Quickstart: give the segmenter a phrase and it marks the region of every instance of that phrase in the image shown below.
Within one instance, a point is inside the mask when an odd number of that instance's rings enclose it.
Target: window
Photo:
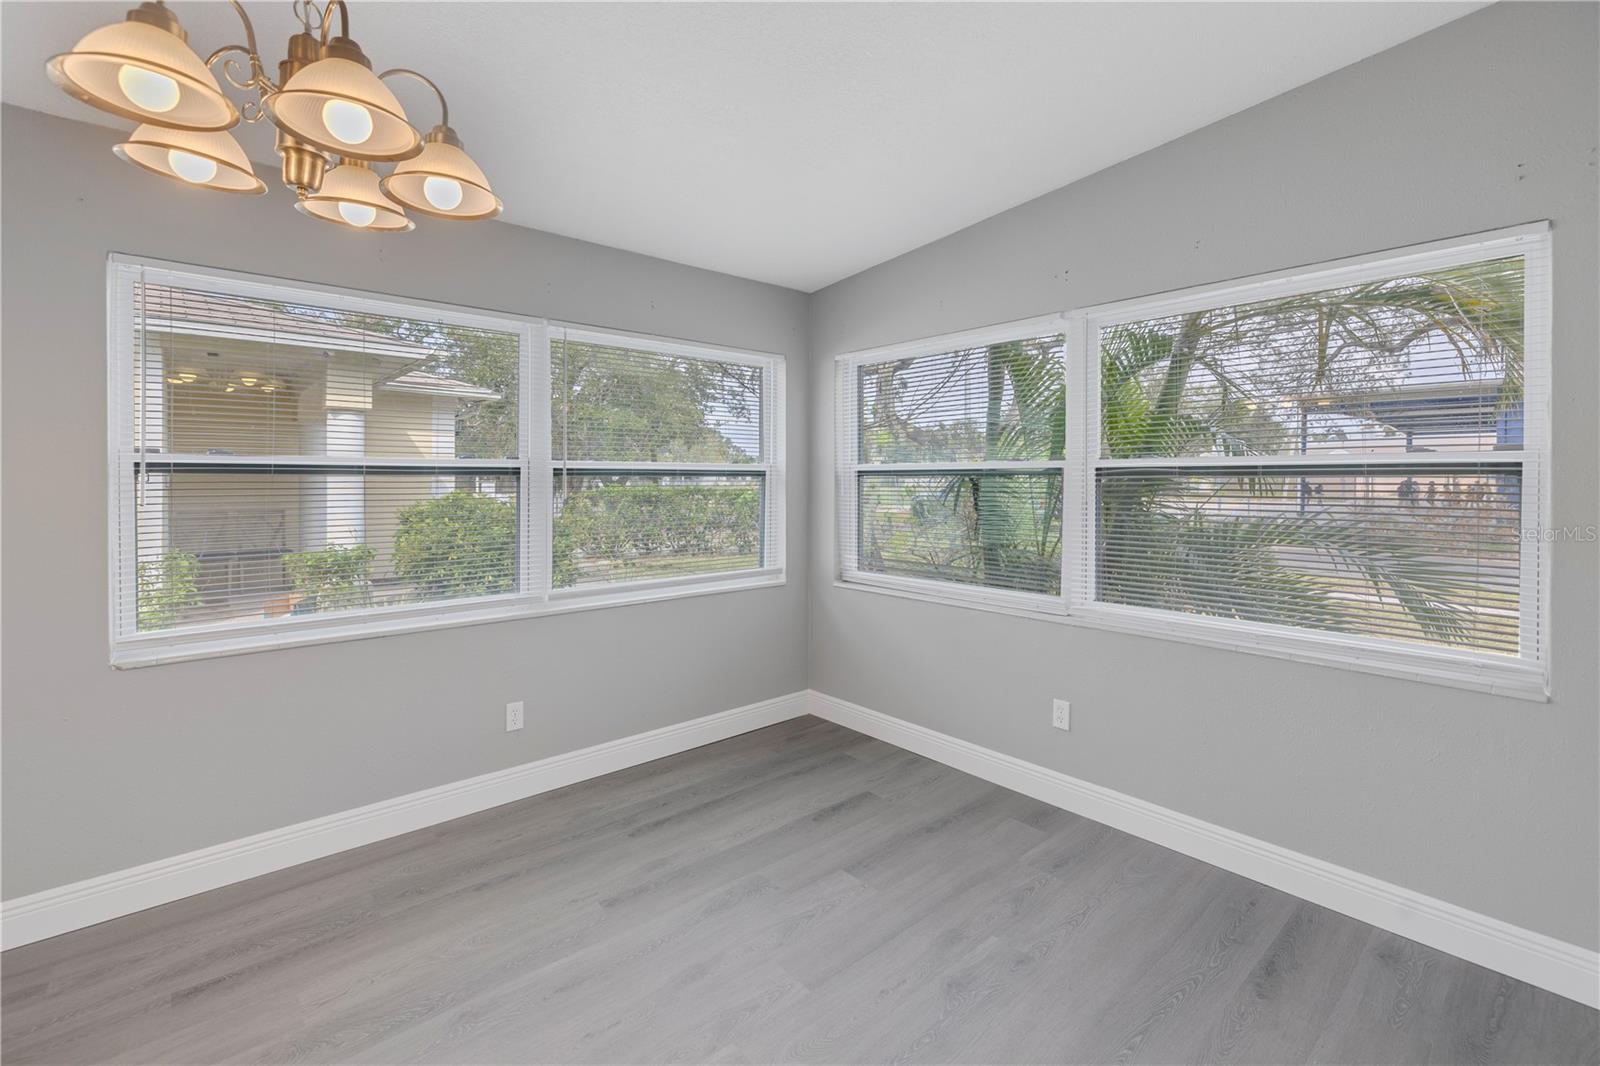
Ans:
[[[548,329],[542,322],[365,296],[115,257],[111,265],[112,659],[125,665],[567,609],[586,591],[622,589],[604,601],[697,591],[737,578],[783,579],[779,504],[781,420],[772,410],[781,385],[781,360],[620,346],[563,330],[559,362],[564,389],[550,389]],[[572,450],[550,451],[552,410],[560,416],[554,437]]]
[[[1048,320],[868,354],[840,364],[840,406],[844,462],[841,479],[842,551],[846,572],[857,581],[942,589],[946,594],[1050,596],[1060,595],[1065,414],[1062,319],[1057,315]]]
[[[1549,236],[1542,224],[1297,272],[1098,308],[1067,316],[1065,361],[1036,339],[1024,366],[1059,373],[1065,387],[1035,409],[1026,375],[1013,378],[1000,344],[938,344],[845,357],[841,364],[841,444],[854,458],[842,469],[842,580],[869,584],[892,574],[1047,594],[1067,619],[1538,697],[1544,693],[1549,365]],[[1004,475],[1003,517],[983,513],[983,491]],[[1046,439],[1042,427],[1062,417],[1064,433],[1015,455],[1009,442]],[[1065,478],[1022,463],[1063,454]],[[1031,539],[1053,523],[1052,506],[1067,516],[1055,539]],[[1052,557],[1061,558],[1061,584],[1045,576]]]
[[[623,583],[636,587],[704,579],[708,575],[745,575],[782,572],[780,454],[782,415],[782,364],[775,359],[569,327],[552,330],[551,444],[554,488],[553,583],[558,592],[602,591]]]

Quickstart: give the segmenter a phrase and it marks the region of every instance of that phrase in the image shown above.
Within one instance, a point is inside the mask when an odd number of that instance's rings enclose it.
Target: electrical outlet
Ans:
[[[507,703],[506,708],[505,730],[508,732],[521,730],[524,725],[524,703],[520,701]]]
[[[1070,729],[1070,702],[1056,698],[1053,702],[1052,725],[1056,728],[1066,731]]]

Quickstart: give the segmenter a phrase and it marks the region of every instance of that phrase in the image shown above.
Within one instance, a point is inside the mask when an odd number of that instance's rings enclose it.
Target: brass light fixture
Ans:
[[[365,160],[347,159],[327,172],[319,190],[301,198],[296,205],[297,209],[311,217],[348,228],[380,232],[391,231],[408,231],[415,226],[395,204],[382,194],[377,174]]]
[[[235,139],[225,132],[198,132],[163,128],[152,124],[138,126],[127,141],[114,146],[113,152],[120,158],[153,173],[174,178],[199,187],[246,194],[265,194],[267,184],[254,174],[247,158]]]
[[[126,21],[95,30],[46,64],[49,78],[76,100],[142,124],[115,151],[118,157],[146,171],[196,187],[239,193],[262,193],[266,189],[228,129],[267,118],[276,128],[282,182],[295,191],[301,213],[350,229],[400,233],[414,228],[405,208],[446,219],[469,220],[495,217],[503,205],[451,126],[445,97],[433,80],[405,67],[374,74],[369,60],[349,34],[346,0],[293,0],[302,30],[289,38],[275,81],[267,75],[251,22],[239,0],[229,0],[244,25],[246,43],[223,45],[203,60],[188,45],[186,31],[161,0],[151,0],[128,12]],[[418,134],[386,81],[403,75],[423,82],[438,97],[442,120],[424,138]],[[254,96],[236,107],[211,70],[219,64],[228,85]],[[397,164],[392,174],[378,175],[373,163]],[[335,12],[340,16],[340,34],[330,37]]]

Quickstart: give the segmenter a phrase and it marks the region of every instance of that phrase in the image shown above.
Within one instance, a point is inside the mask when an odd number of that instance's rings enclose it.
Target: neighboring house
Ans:
[[[187,622],[287,613],[297,602],[284,567],[284,556],[331,546],[366,545],[374,551],[372,574],[380,593],[389,573],[398,513],[412,503],[456,489],[456,477],[427,474],[368,474],[359,469],[364,458],[455,459],[458,415],[470,405],[500,398],[497,392],[437,373],[440,353],[427,345],[320,316],[234,296],[143,286],[138,355],[144,388],[135,412],[136,439],[145,455],[214,456],[216,465],[147,475],[138,487],[137,534],[141,561],[180,551],[196,557],[201,608]],[[351,463],[322,474],[272,474],[270,464],[308,456],[350,457]]]

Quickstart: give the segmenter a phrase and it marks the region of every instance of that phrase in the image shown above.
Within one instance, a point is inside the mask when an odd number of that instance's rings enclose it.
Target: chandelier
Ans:
[[[232,193],[261,194],[267,190],[229,129],[267,119],[276,127],[282,182],[296,193],[296,208],[310,217],[350,229],[401,232],[414,228],[406,210],[446,219],[473,220],[495,217],[504,207],[450,125],[448,104],[435,82],[415,71],[398,67],[375,75],[370,61],[350,35],[345,0],[294,0],[293,9],[303,28],[289,38],[276,83],[266,73],[250,19],[238,0],[229,1],[243,22],[246,44],[225,44],[203,60],[188,44],[186,31],[161,0],[130,9],[125,20],[93,31],[46,64],[49,78],[74,99],[140,124],[114,151],[119,158],[146,171],[193,186]],[[422,82],[439,98],[440,122],[425,135],[418,134],[386,81],[401,76]],[[236,107],[211,70],[219,64],[229,85],[254,96]],[[339,35],[329,37],[336,12],[340,20]],[[381,176],[373,164],[394,164]]]

